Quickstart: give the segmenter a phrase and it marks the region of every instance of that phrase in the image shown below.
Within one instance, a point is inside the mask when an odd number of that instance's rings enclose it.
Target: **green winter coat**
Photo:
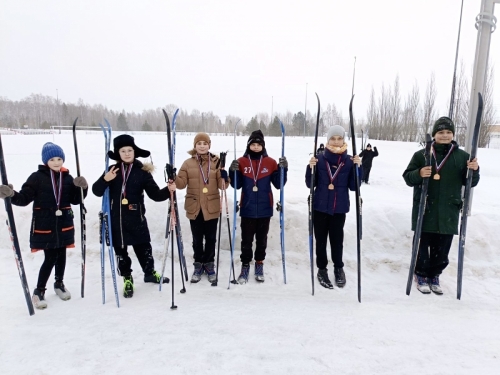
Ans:
[[[446,234],[458,234],[458,225],[460,210],[462,206],[462,186],[466,184],[467,170],[467,160],[469,160],[469,153],[459,149],[457,144],[453,141],[455,147],[444,165],[439,172],[440,180],[436,180],[433,178],[436,173],[436,159],[431,155],[432,167],[432,174],[429,180],[427,201],[422,228],[422,232],[426,232]],[[403,178],[408,186],[413,187],[412,230],[415,231],[418,213],[421,194],[421,186],[423,179],[420,175],[420,169],[425,166],[424,150],[420,150],[414,154],[407,168],[403,174]],[[434,148],[438,164],[442,161],[450,149],[451,145],[434,144]],[[476,186],[479,181],[479,169],[473,172],[472,187]]]

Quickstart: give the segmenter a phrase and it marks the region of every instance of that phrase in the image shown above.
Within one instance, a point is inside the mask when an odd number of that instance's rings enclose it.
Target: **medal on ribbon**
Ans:
[[[57,211],[56,209],[55,214],[57,216],[62,216],[62,212],[60,209],[60,203],[62,192],[62,173],[63,172],[59,171],[59,179],[58,183],[56,183],[55,178],[55,173],[52,169],[50,170],[51,174],[51,178],[53,189],[53,191],[57,207]]]
[[[259,163],[256,174],[253,167],[253,165],[252,161],[249,155],[248,157],[250,164],[254,182],[254,184],[253,189],[252,187],[253,192],[258,192],[257,181],[259,172],[260,172],[261,165],[262,159],[262,155],[260,158]]]
[[[203,187],[202,191],[204,194],[208,193],[208,190],[207,185],[209,181],[209,175],[211,167],[211,159],[209,154],[208,157],[208,162],[207,173],[205,177],[205,175],[202,166],[202,161],[204,160],[200,159],[200,158],[198,154],[196,154],[196,158],[198,162],[198,167],[199,165],[200,172],[203,182],[205,186]]]
[[[130,175],[133,165],[134,164],[130,164],[128,170],[125,164],[122,164],[122,168],[121,169],[123,182],[122,183],[121,193],[123,197],[122,201],[120,202],[124,205],[127,205],[129,202],[127,198],[126,197],[126,184]]]
[[[440,180],[441,177],[439,173],[440,170],[444,165],[451,154],[454,148],[454,144],[451,144],[450,150],[449,150],[447,154],[439,164],[437,163],[437,159],[434,147],[434,142],[432,145],[431,151],[435,161],[435,166],[436,172],[434,176],[433,177],[434,180]]]
[[[337,169],[333,175],[332,174],[331,169],[329,164],[325,159],[326,168],[329,176],[330,182],[329,186],[328,184],[328,189],[330,190],[334,190],[334,185],[333,183],[339,172],[343,166],[344,164],[343,162],[339,164]],[[339,156],[339,160],[340,162],[340,158]]]

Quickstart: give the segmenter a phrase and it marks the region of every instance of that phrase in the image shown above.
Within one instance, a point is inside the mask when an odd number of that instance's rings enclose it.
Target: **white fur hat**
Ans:
[[[327,134],[327,142],[334,136],[339,136],[343,138],[345,137],[345,130],[342,126],[338,125],[336,125],[329,128]]]

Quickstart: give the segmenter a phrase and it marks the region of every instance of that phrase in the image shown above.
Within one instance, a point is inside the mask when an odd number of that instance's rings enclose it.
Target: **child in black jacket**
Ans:
[[[44,298],[47,282],[55,265],[55,278],[54,289],[57,295],[63,300],[69,300],[72,296],[63,283],[66,261],[66,248],[73,248],[75,240],[74,236],[75,232],[71,204],[76,205],[81,203],[81,188],[86,197],[88,184],[83,176],[73,178],[63,166],[65,155],[61,147],[49,142],[42,147],[42,157],[43,165],[39,165],[38,171],[31,174],[19,192],[14,191],[12,185],[0,185],[0,198],[11,197],[12,204],[19,206],[26,206],[33,201],[33,212],[30,236],[30,245],[32,253],[42,249],[46,257],[40,269],[37,285],[32,298],[34,306],[38,309],[44,309],[48,306]]]
[[[99,197],[103,196],[107,186],[110,190],[111,218],[111,227],[114,248],[118,261],[118,273],[124,277],[124,298],[132,298],[134,289],[131,265],[132,261],[128,254],[127,245],[132,246],[144,273],[144,282],[161,283],[168,283],[169,279],[165,277],[161,281],[161,275],[155,271],[150,235],[145,215],[144,190],[152,200],[159,202],[167,200],[170,196],[169,189],[165,188],[160,189],[151,175],[153,168],[152,164],[139,162],[136,157],[149,157],[150,152],[136,146],[133,137],[123,134],[113,140],[114,150],[107,153],[110,158],[118,162],[114,165],[110,166],[107,173],[103,174],[92,186],[93,193]],[[173,189],[175,184],[169,184]]]

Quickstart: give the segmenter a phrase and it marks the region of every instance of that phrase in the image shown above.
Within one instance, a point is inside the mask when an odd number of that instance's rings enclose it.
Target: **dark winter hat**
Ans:
[[[366,146],[367,148],[370,147],[371,148],[372,147],[370,143],[369,142]]]
[[[112,160],[120,161],[121,159],[119,155],[119,150],[124,147],[130,146],[134,149],[134,158],[140,157],[145,158],[150,156],[150,151],[144,150],[136,146],[134,140],[132,136],[125,134],[121,135],[116,137],[113,141],[114,151],[108,151],[108,155]]]
[[[49,142],[43,145],[42,150],[42,160],[43,164],[47,165],[48,161],[52,158],[56,157],[60,157],[63,161],[64,163],[65,159],[65,155],[64,152],[61,147],[53,143]]]
[[[252,132],[247,142],[247,148],[253,143],[257,143],[263,147],[264,149],[265,147],[264,135],[260,129]]]
[[[445,117],[440,117],[435,123],[432,130],[432,137],[434,137],[437,132],[444,130],[450,130],[454,135],[455,133],[455,126],[452,120],[448,117],[443,116]]]
[[[211,141],[210,137],[207,133],[201,132],[199,133],[197,133],[194,139],[194,143],[193,146],[196,146],[197,143],[201,141],[204,141],[211,145]]]
[[[329,128],[327,134],[327,142],[334,136],[339,136],[343,138],[345,137],[345,130],[342,126],[338,125],[336,125]]]

